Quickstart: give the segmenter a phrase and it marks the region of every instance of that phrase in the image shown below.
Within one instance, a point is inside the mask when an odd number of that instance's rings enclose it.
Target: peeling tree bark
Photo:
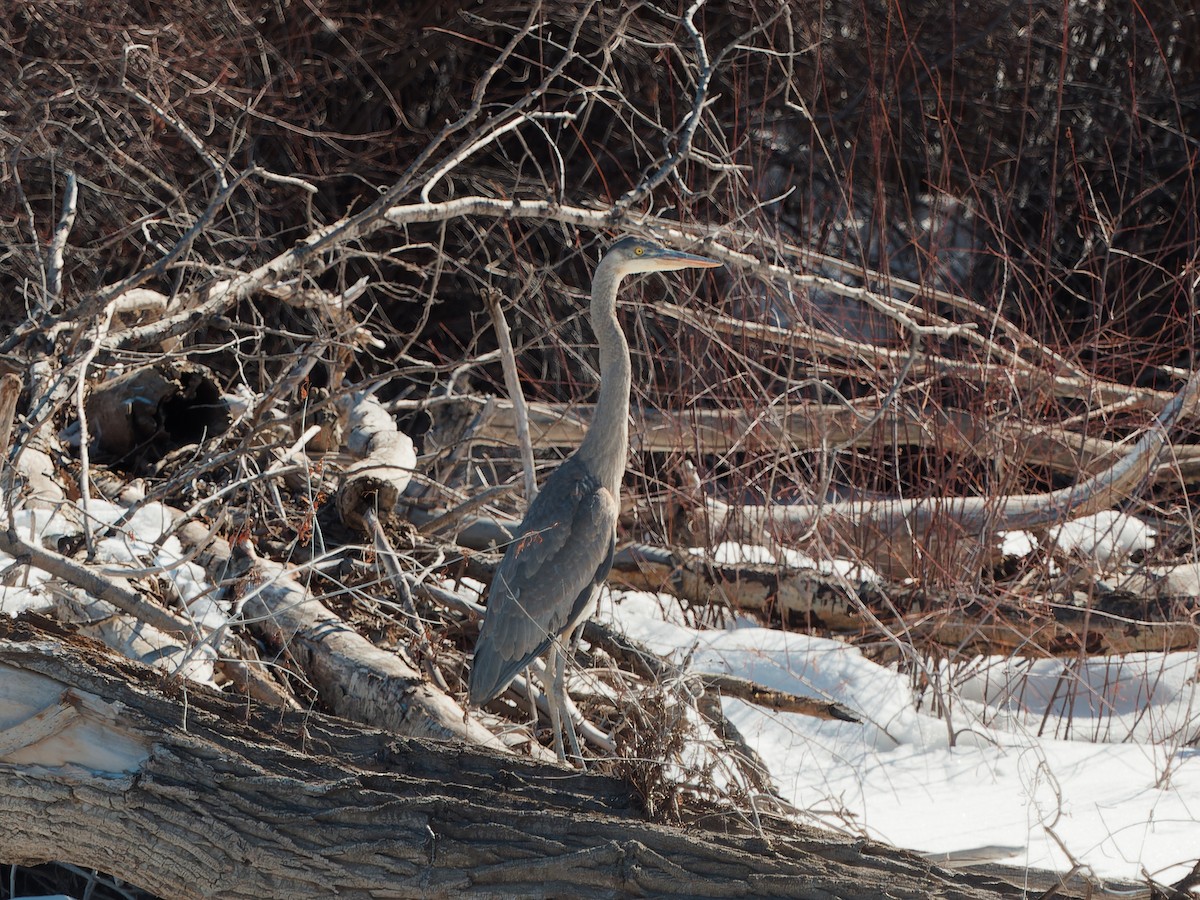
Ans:
[[[162,673],[111,655],[98,644],[68,634],[51,621],[0,619],[0,863],[30,865],[56,859],[102,870],[169,898],[373,898],[475,896],[927,897],[966,900],[1023,896],[1021,889],[995,875],[947,872],[908,852],[798,827],[755,836],[726,819],[724,833],[647,824],[622,782],[462,746],[405,739],[313,713],[283,712],[163,678]],[[1011,872],[1017,884],[1038,880],[1037,873]]]

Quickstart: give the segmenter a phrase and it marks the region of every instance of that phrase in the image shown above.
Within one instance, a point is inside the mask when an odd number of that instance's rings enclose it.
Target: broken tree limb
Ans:
[[[1040,494],[984,496],[869,499],[810,504],[731,505],[713,497],[704,500],[712,534],[744,534],[760,541],[770,538],[787,543],[823,527],[824,540],[836,548],[842,542],[855,551],[857,556],[889,575],[924,575],[915,564],[915,556],[942,540],[950,547],[959,542],[985,553],[1001,531],[1042,527],[1110,508],[1127,499],[1134,487],[1148,478],[1167,443],[1168,433],[1184,416],[1193,416],[1200,393],[1200,370],[1196,370],[1126,454],[1103,471],[1066,488]],[[954,559],[932,552],[930,558]]]
[[[234,551],[227,542],[211,536],[200,523],[190,523],[178,532],[184,544],[204,547],[196,558],[216,582],[240,578],[238,601],[245,621],[273,647],[288,652],[327,708],[346,718],[392,731],[397,734],[427,738],[457,739],[502,750],[504,746],[486,728],[464,715],[464,710],[397,655],[381,650],[334,615],[297,577],[300,573],[281,564]]]
[[[792,693],[768,688],[747,679],[726,674],[702,673],[698,677],[705,690],[713,692],[724,697],[739,699],[773,711],[792,713],[830,721],[842,721],[860,725],[862,720],[852,711],[840,703],[799,696]]]
[[[625,587],[669,594],[696,605],[717,604],[771,618],[778,617],[789,626],[855,637],[869,631],[872,619],[898,627],[903,625],[914,641],[985,653],[1019,652],[1027,656],[1076,654],[1081,648],[1098,655],[1193,649],[1199,637],[1193,621],[1200,610],[1198,597],[1174,592],[1166,579],[1136,595],[1121,591],[1099,591],[1076,602],[1042,602],[1032,598],[986,605],[928,587],[890,587],[885,590],[874,583],[851,583],[844,576],[767,564],[720,564],[696,555],[632,543],[616,551],[611,581]]]
[[[845,580],[813,569],[790,569],[776,565],[754,564],[731,565],[716,563],[702,556],[638,544],[631,544],[617,549],[610,580],[628,588],[668,594],[697,605],[716,603],[733,609],[758,612],[768,616],[773,612],[787,617],[788,621],[808,621],[830,630],[856,630],[862,626],[860,599],[848,592]]]
[[[336,498],[339,515],[347,526],[361,532],[369,530],[363,514],[370,508],[386,521],[408,484],[416,465],[416,454],[411,438],[399,431],[392,416],[367,392],[353,392],[339,398],[338,403],[347,419],[346,447],[348,451],[361,458],[345,470]]]
[[[533,451],[529,431],[528,412],[519,376],[509,328],[501,306],[499,291],[484,291],[483,299],[492,321],[498,344],[506,386],[509,396],[509,405],[513,412],[515,437],[520,451],[525,488],[525,499],[527,504],[532,504],[538,491]]]

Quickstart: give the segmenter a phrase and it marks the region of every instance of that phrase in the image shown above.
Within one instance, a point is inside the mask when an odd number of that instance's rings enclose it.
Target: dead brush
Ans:
[[[685,811],[695,793],[684,786],[698,774],[681,765],[685,750],[695,737],[695,723],[687,716],[685,708],[665,685],[651,683],[625,703],[613,732],[617,745],[617,754],[602,766],[629,784],[640,798],[647,817],[655,822],[679,822],[685,818]]]
[[[627,782],[642,801],[645,813],[651,821],[674,824],[719,818],[730,828],[740,822],[748,829],[761,834],[759,815],[762,798],[770,798],[767,808],[776,808],[777,795],[763,766],[722,716],[716,695],[694,692],[694,680],[665,680],[647,683],[621,706],[612,732],[618,749],[612,758],[599,762],[598,768]]]

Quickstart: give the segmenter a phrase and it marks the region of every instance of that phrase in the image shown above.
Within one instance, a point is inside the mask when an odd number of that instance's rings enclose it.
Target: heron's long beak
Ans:
[[[724,265],[721,261],[707,257],[674,250],[667,250],[656,261],[663,271],[668,271],[689,268],[714,268]]]

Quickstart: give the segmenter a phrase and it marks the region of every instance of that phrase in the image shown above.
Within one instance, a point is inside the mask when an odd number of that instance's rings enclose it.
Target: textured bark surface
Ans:
[[[68,635],[49,621],[0,619],[0,685],[18,685],[23,701],[0,692],[0,862],[29,865],[56,859],[101,869],[164,897],[188,898],[519,896],[909,897],[982,898],[1022,896],[1022,890],[995,876],[944,872],[917,856],[878,844],[796,827],[755,836],[726,821],[723,832],[647,824],[624,783],[448,743],[428,743],[361,728],[314,713],[283,712],[168,680],[156,671],[114,657],[95,643]]]
[[[727,565],[644,545],[629,545],[616,553],[612,581],[637,590],[663,591],[697,604],[718,603],[739,610],[779,616],[792,627],[816,628],[853,636],[870,627],[874,618],[929,643],[987,653],[1014,652],[1073,655],[1083,646],[1093,655],[1192,649],[1197,646],[1197,630],[1180,612],[1194,610],[1200,573],[1184,566],[1139,580],[1140,592],[1109,590],[1071,602],[999,603],[988,606],[937,588],[894,586],[885,591],[812,569],[784,570],[774,565]]]
[[[373,509],[386,518],[391,512],[408,484],[416,465],[416,456],[412,439],[397,429],[394,419],[375,399],[365,392],[356,392],[343,397],[347,421],[346,447],[360,458],[345,470],[336,498],[339,515],[347,526],[360,531],[367,530],[363,520],[366,510]]]
[[[234,554],[228,542],[210,535],[205,526],[192,522],[179,531],[183,542],[199,550],[195,559],[208,570],[215,582],[231,575],[250,580],[255,588],[246,594],[245,611],[254,632],[270,646],[288,649],[288,653],[325,707],[340,716],[408,736],[441,740],[462,740],[502,750],[503,744],[479,722],[465,716],[462,708],[443,691],[436,689],[417,667],[408,663],[404,655],[380,649],[337,617],[296,578],[296,570],[270,560]]]

